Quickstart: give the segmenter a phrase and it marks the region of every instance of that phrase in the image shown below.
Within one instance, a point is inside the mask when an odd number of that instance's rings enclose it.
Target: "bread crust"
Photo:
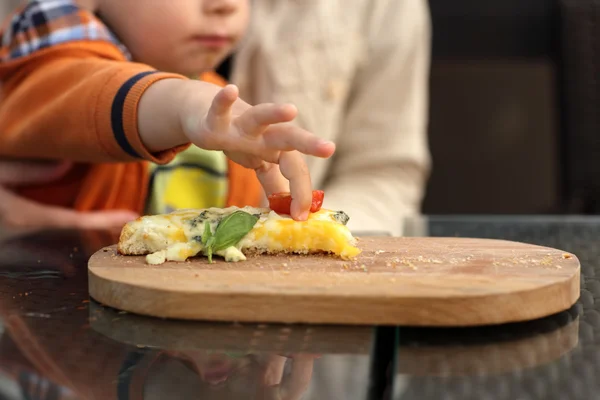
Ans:
[[[145,255],[150,253],[145,243],[141,240],[136,241],[134,237],[136,232],[135,223],[139,221],[137,220],[126,224],[123,228],[120,235],[119,240],[117,247],[118,253],[122,255]]]

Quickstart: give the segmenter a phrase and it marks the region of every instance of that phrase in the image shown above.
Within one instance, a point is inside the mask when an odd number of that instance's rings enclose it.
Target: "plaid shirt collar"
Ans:
[[[49,47],[71,42],[84,41],[102,41],[109,42],[117,46],[128,60],[131,60],[131,54],[126,48],[108,28],[105,24],[92,13],[77,6],[73,0],[32,0],[23,8],[14,14],[6,27],[2,31],[0,39],[0,61],[6,62],[25,57]]]

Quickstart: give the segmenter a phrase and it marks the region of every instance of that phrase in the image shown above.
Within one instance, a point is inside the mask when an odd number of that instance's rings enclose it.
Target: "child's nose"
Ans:
[[[232,14],[236,11],[237,7],[237,0],[208,0],[204,2],[204,12],[207,14],[211,14],[215,15],[226,16]]]

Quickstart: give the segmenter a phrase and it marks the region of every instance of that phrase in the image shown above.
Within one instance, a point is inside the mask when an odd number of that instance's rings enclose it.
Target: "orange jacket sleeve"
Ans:
[[[44,49],[28,56],[0,64],[0,80],[3,84],[0,102],[0,157],[11,157],[41,159],[60,159],[88,163],[137,161],[146,160],[162,164],[169,162],[177,152],[188,146],[182,146],[155,154],[150,154],[141,141],[137,127],[137,109],[139,101],[145,90],[156,81],[168,78],[187,79],[180,75],[158,72],[148,66],[127,61],[116,46],[109,43],[88,41],[67,43]]]

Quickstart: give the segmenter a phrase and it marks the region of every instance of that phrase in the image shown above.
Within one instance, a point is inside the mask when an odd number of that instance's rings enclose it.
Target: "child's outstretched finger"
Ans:
[[[265,103],[257,105],[244,112],[240,117],[236,119],[235,123],[242,132],[249,136],[256,137],[260,135],[272,124],[276,124],[293,120],[297,114],[297,109],[292,105],[282,105]]]
[[[206,118],[208,127],[212,132],[227,132],[228,129],[231,122],[231,114],[232,106],[238,98],[239,93],[238,88],[234,85],[228,85],[221,90],[220,90],[214,98]]]
[[[307,220],[311,205],[312,197],[312,185],[308,167],[302,154],[296,151],[290,152],[282,152],[279,161],[279,167],[283,176],[289,180],[290,191],[292,199],[291,210],[291,216],[296,220]]]
[[[270,126],[263,135],[263,137],[269,148],[273,148],[282,151],[289,151],[296,150],[304,154],[324,158],[332,156],[335,151],[335,144],[330,141],[324,140],[301,128],[290,124],[281,124],[283,125]]]

